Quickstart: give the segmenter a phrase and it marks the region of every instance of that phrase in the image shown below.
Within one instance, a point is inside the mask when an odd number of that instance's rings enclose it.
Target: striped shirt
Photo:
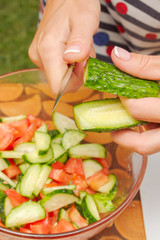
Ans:
[[[93,37],[94,41],[94,47],[98,58],[102,60],[107,62],[111,62],[111,57],[110,59],[111,52],[114,46],[119,46],[129,51],[142,54],[155,55],[160,55],[160,0],[104,0],[100,0],[101,6],[101,12],[99,28],[97,32]],[[40,7],[39,20],[41,20],[46,3],[47,0],[40,0]]]

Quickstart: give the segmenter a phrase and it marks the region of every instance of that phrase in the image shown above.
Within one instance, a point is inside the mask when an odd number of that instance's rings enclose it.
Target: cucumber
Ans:
[[[93,143],[90,143],[86,144],[78,144],[70,148],[68,151],[70,157],[77,158],[85,159],[92,158],[105,158],[106,156],[106,150],[104,146],[100,144]]]
[[[76,145],[82,141],[86,136],[87,135],[83,132],[79,130],[66,130],[64,134],[63,133],[62,141],[62,145],[66,150],[75,145]]]
[[[48,127],[46,123],[43,124],[43,125],[39,127],[36,131],[46,133],[48,132]]]
[[[77,201],[78,199],[79,198],[75,196],[72,190],[64,189],[60,189],[53,191],[45,196],[41,201],[42,207],[43,205],[47,212],[51,212],[58,209],[68,205]]]
[[[42,193],[45,195],[52,192],[56,190],[61,190],[65,189],[72,190],[72,191],[76,189],[76,185],[66,185],[62,186],[57,186],[53,187],[43,188]]]
[[[100,218],[96,204],[92,196],[92,195],[87,194],[83,199],[82,202],[82,208],[84,217],[87,219],[90,224],[95,222],[99,220],[100,220]]]
[[[4,182],[1,178],[0,181],[0,190],[3,190],[4,191],[8,189],[9,188],[11,187],[9,185],[4,183],[5,181]]]
[[[158,97],[159,91],[159,86],[158,81],[152,81],[144,79],[140,79],[138,78],[125,73],[120,70],[115,66],[99,60],[94,58],[89,58],[85,67],[84,80],[84,86],[95,90],[112,93],[120,96],[124,96],[128,98],[135,98],[154,97]]]
[[[60,208],[58,212],[58,217],[57,221],[61,220],[59,219],[64,219],[69,222],[70,222],[70,217],[69,219],[68,211],[63,208]]]
[[[0,122],[4,122],[8,123],[9,122],[13,122],[25,119],[26,117],[26,115],[16,115],[18,116],[8,117],[2,117],[0,118]]]
[[[94,194],[93,197],[94,199],[99,213],[106,213],[114,210],[115,209],[114,205],[110,199],[108,198],[106,194],[98,193]]]
[[[113,174],[109,174],[108,177],[109,180],[108,181],[106,184],[98,188],[97,191],[103,193],[109,193],[107,194],[111,193],[111,192],[116,190],[117,184],[117,179],[115,175]]]
[[[81,130],[88,131],[102,132],[106,132],[118,130],[135,126],[137,126],[143,123],[144,122],[135,119],[131,117],[120,101],[119,98],[113,98],[115,99],[110,99],[98,100],[82,103],[75,106],[74,107],[74,116],[77,127]]]
[[[21,180],[19,188],[21,195],[27,197],[31,198],[32,195],[35,189],[35,188],[37,181],[38,178],[41,170],[41,165],[39,164],[34,164],[29,167],[24,175]]]
[[[12,180],[6,175],[2,172],[0,170],[0,179],[4,180],[6,182],[14,188],[15,186],[16,188],[16,183]]]
[[[85,159],[87,160],[83,160],[83,167],[85,175],[86,179],[87,178],[93,175],[97,172],[101,170],[103,169],[101,168],[103,168],[101,164],[95,160],[91,159]]]
[[[14,161],[16,165],[20,165],[20,164],[24,163],[24,159],[22,158],[15,158]]]
[[[29,142],[25,143],[21,143],[17,145],[14,147],[14,151],[18,152],[27,153],[35,151],[36,149],[35,143]]]
[[[38,154],[38,155],[42,155],[46,154],[49,148],[50,148],[51,142],[51,138],[49,134],[45,132],[37,131],[36,130],[34,135],[35,139],[35,142],[36,150]]]
[[[34,188],[33,194],[36,196],[38,196],[43,187],[47,180],[50,173],[52,169],[51,167],[46,164],[42,165],[40,172],[35,185]]]
[[[53,151],[51,147],[50,147],[46,154],[41,155],[37,155],[39,154],[35,151],[27,153],[22,155],[22,158],[26,161],[30,163],[46,163],[50,161],[53,157]]]
[[[44,219],[46,216],[45,210],[44,209],[40,203],[32,202],[33,201],[29,201],[23,203],[19,206],[15,208],[12,209],[9,213],[6,218],[5,225],[7,227],[16,227],[21,226],[25,224],[30,223]]]
[[[75,124],[74,120],[58,112],[54,111],[52,117],[52,119],[57,129],[62,133],[63,133],[67,130],[65,129],[77,129],[76,125]]]
[[[9,150],[11,151],[8,150],[6,151],[0,151],[0,157],[3,158],[18,158],[19,159],[20,157],[21,159],[24,153],[22,152],[17,152],[13,150]]]
[[[5,213],[4,206],[6,195],[1,189],[0,191],[0,219],[2,222],[3,224],[5,220]]]
[[[7,216],[13,207],[13,206],[9,198],[10,197],[6,197],[4,203],[4,210],[5,216]]]
[[[68,160],[67,159],[68,156],[66,151],[61,144],[55,143],[53,143],[52,141],[51,146],[53,150],[54,156],[54,157],[47,163],[51,165],[52,164],[56,161],[58,161],[62,163],[64,163]]]
[[[19,168],[22,174],[24,175],[27,170],[30,166],[30,164],[26,162],[22,163],[20,166],[19,164]]]
[[[59,134],[61,133],[56,129],[51,129],[53,130],[49,130],[48,133],[50,136],[52,140],[54,138]]]
[[[7,168],[8,168],[10,164],[8,160],[3,158],[0,158],[0,171],[2,171]]]
[[[57,143],[61,144],[62,142],[62,138],[63,134],[59,133],[61,134],[56,135],[52,140],[52,143]]]

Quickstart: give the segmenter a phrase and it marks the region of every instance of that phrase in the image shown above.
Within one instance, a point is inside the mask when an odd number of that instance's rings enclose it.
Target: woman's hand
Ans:
[[[85,61],[90,55],[95,56],[93,48],[93,36],[97,30],[99,23],[100,7],[99,0],[47,0],[47,4],[41,22],[29,49],[29,55],[31,59],[38,67],[44,71],[53,93],[57,93],[59,89],[61,80],[63,76],[67,69],[67,64],[76,62],[76,66],[72,75],[71,80],[69,86],[73,91],[80,86],[83,75],[83,69]]]
[[[149,155],[160,151],[160,98],[151,98],[133,99],[129,99],[122,97],[120,97],[122,103],[131,115],[133,118],[149,122],[152,122],[145,127],[147,131],[141,133],[131,130],[122,130],[111,133],[114,141],[119,144],[130,148],[139,153],[145,155]],[[155,80],[160,80],[160,56],[154,56],[142,55],[133,53],[129,53],[123,49],[115,47],[112,53],[112,59],[114,63],[118,68],[127,73],[137,77],[146,79]]]

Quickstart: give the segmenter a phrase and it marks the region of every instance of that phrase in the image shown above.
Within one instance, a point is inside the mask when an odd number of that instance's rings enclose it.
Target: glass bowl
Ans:
[[[107,157],[110,167],[110,171],[116,175],[118,180],[118,191],[116,197],[115,203],[117,207],[114,211],[106,215],[102,215],[100,220],[86,227],[70,232],[52,235],[45,235],[27,234],[0,227],[0,239],[7,240],[15,240],[26,239],[30,240],[37,239],[52,239],[56,240],[60,239],[67,240],[71,239],[80,240],[88,239],[96,235],[105,228],[111,225],[116,217],[125,210],[125,209],[131,202],[137,193],[144,176],[147,165],[147,158],[113,143],[111,138],[110,133],[95,133],[87,133],[86,142],[99,143],[105,145],[107,152]],[[55,128],[51,118],[53,104],[54,106],[55,96],[50,91],[49,87],[42,72],[37,69],[30,69],[28,70],[23,70],[6,74],[0,76],[0,116],[13,116],[21,114],[32,114],[45,120],[51,129]],[[73,118],[73,105],[77,104],[84,101],[114,97],[114,95],[95,91],[87,88],[81,87],[76,93],[68,93],[63,96],[56,108],[57,111]]]

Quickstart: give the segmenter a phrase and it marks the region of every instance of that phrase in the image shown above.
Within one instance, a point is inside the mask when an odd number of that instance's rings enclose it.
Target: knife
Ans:
[[[61,83],[60,88],[58,93],[53,107],[52,112],[54,111],[64,92],[69,81],[73,71],[74,65],[72,64],[70,65],[69,66],[61,81]]]

